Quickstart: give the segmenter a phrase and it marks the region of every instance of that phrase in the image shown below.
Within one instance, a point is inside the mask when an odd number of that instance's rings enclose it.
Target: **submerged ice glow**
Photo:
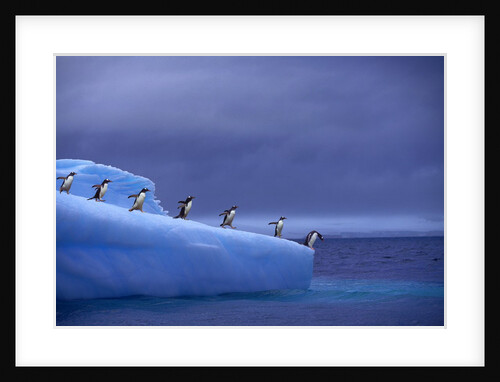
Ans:
[[[155,184],[150,180],[110,166],[96,164],[90,161],[65,159],[56,161],[56,176],[65,176],[71,171],[77,172],[69,194],[58,192],[59,180],[56,184],[56,298],[61,300],[142,295],[169,297],[189,295],[203,296],[235,292],[251,292],[278,289],[307,289],[311,283],[314,251],[296,242],[255,233],[213,227],[193,221],[170,218],[154,197]],[[144,204],[144,213],[137,211],[128,212],[133,200],[127,197],[140,191],[144,186],[150,189]],[[93,195],[92,185],[101,183],[106,178],[113,180],[106,194],[106,203],[87,199]]]

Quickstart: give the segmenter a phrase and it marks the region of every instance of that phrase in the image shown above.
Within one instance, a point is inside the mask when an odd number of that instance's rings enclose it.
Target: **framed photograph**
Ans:
[[[193,17],[159,16],[109,17],[79,16],[16,17],[16,153],[18,238],[16,242],[16,363],[20,366],[44,365],[57,366],[131,365],[144,366],[400,366],[484,366],[484,17],[356,16],[247,17],[243,16]],[[34,185],[41,186],[36,198],[31,195]]]

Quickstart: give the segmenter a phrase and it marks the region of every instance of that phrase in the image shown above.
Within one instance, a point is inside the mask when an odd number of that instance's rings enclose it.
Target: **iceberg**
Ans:
[[[134,295],[145,295],[161,297],[206,296],[237,292],[253,292],[282,289],[309,289],[312,277],[314,250],[293,241],[255,233],[210,226],[191,220],[173,219],[161,206],[154,194],[155,186],[151,180],[114,167],[83,160],[62,159],[56,161],[56,177],[68,175],[73,170],[76,174],[69,194],[58,191],[62,180],[56,181],[56,299],[61,300],[123,297]],[[128,210],[134,201],[127,196],[138,193],[144,187],[150,188],[143,206],[144,213]],[[94,193],[93,185],[101,183],[106,178],[112,179],[103,202],[88,200]]]

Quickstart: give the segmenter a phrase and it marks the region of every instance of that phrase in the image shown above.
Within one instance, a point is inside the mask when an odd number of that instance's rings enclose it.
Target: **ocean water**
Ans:
[[[345,238],[316,240],[312,283],[308,290],[276,290],[253,293],[233,293],[208,297],[192,297],[162,298],[147,296],[133,296],[124,298],[60,301],[56,302],[56,325],[61,326],[444,326],[444,237],[399,237],[395,238]]]

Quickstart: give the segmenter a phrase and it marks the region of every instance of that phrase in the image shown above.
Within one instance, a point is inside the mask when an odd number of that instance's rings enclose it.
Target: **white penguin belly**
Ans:
[[[64,181],[62,189],[63,188],[65,190],[69,190],[72,184],[73,180],[73,176],[70,176]]]
[[[277,231],[278,235],[281,235],[282,230],[283,226],[283,222],[281,219],[279,222],[278,220],[277,227]]]
[[[313,233],[313,234],[310,239],[309,243],[309,247],[310,246],[312,247],[314,244],[317,238],[317,233]]]
[[[100,189],[100,198],[103,198],[107,190],[108,186],[108,185],[106,182]]]
[[[141,193],[137,198],[134,204],[134,208],[137,207],[137,208],[141,208],[143,205],[145,198],[145,193]]]
[[[226,224],[231,225],[235,215],[235,211],[231,211],[229,215],[228,214],[226,220],[224,224]]]
[[[190,201],[186,204],[184,214],[186,217],[189,212],[192,206],[192,201]]]

